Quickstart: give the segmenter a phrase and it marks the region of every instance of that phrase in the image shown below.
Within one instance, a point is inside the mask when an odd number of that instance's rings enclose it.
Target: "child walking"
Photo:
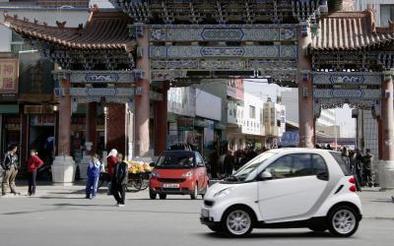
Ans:
[[[98,184],[99,176],[100,178],[100,173],[103,168],[103,166],[99,159],[99,156],[96,154],[92,154],[92,157],[89,163],[87,171],[87,175],[86,194],[86,198],[88,199],[92,199],[96,196]]]

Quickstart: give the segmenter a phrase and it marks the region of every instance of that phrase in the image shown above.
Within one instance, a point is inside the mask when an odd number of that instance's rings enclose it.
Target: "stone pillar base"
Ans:
[[[74,161],[72,157],[70,156],[56,156],[52,166],[52,179],[54,184],[57,185],[70,186],[73,184],[75,176],[75,171],[76,169]]]
[[[379,184],[382,189],[394,189],[394,161],[386,161],[380,160],[378,164]]]
[[[87,179],[87,170],[91,157],[88,155],[84,155],[84,156],[80,163],[79,164],[79,169],[80,179],[85,180]]]

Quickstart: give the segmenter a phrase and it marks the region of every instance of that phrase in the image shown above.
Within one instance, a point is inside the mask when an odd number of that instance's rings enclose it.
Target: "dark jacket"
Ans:
[[[231,155],[227,154],[224,159],[224,170],[226,174],[230,174],[231,175],[233,171],[234,167],[235,159],[233,155]]]
[[[19,165],[18,158],[17,154],[11,155],[11,153],[7,152],[5,156],[4,160],[1,164],[1,165],[4,170],[8,170],[13,166],[17,169],[19,169]]]
[[[128,165],[124,162],[119,162],[121,163],[117,163],[114,168],[114,173],[112,179],[112,183],[116,185],[127,185],[128,183]]]

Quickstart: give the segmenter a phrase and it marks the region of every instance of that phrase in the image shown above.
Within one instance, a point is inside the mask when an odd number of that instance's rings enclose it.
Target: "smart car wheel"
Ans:
[[[197,183],[194,187],[192,194],[190,195],[192,200],[195,200],[197,198],[198,194],[198,190]]]
[[[149,195],[150,199],[156,199],[157,193],[156,195],[156,191],[155,193],[152,189],[149,189]]]
[[[351,207],[347,206],[339,206],[332,209],[329,213],[328,217],[329,225],[329,229],[331,233],[337,236],[344,237],[349,237],[355,233],[357,231],[359,223],[356,212]]]
[[[162,200],[166,199],[167,198],[167,194],[159,194],[159,198]]]
[[[243,208],[234,208],[227,212],[223,218],[223,226],[227,235],[235,237],[242,237],[247,235],[251,232],[253,228],[253,224],[252,217],[249,211]]]

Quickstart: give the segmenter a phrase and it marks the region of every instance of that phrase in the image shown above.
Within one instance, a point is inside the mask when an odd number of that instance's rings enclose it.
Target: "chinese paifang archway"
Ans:
[[[314,147],[314,122],[321,109],[340,106],[346,103],[353,107],[372,110],[379,123],[379,133],[380,159],[387,170],[394,167],[393,73],[394,53],[394,25],[384,28],[376,28],[373,11],[353,12],[339,12],[340,1],[302,0],[249,0],[245,1],[223,0],[210,1],[204,0],[191,1],[161,0],[112,0],[116,10],[101,10],[94,8],[87,23],[76,28],[69,28],[65,22],[54,27],[14,16],[5,16],[5,24],[41,50],[42,54],[60,66],[61,70],[53,71],[60,83],[58,90],[61,113],[58,148],[64,155],[69,155],[70,144],[68,139],[72,109],[77,103],[94,103],[104,100],[110,104],[109,111],[116,115],[125,108],[121,104],[133,104],[135,112],[135,155],[147,155],[149,148],[149,113],[151,100],[155,101],[155,150],[158,154],[166,147],[167,125],[167,91],[170,86],[186,86],[208,78],[266,78],[279,85],[299,88],[300,136],[300,146],[305,147]],[[85,86],[97,82],[108,86],[98,89]],[[114,125],[114,133],[122,125]],[[394,180],[387,182],[394,188]],[[382,178],[390,179],[388,174]]]

